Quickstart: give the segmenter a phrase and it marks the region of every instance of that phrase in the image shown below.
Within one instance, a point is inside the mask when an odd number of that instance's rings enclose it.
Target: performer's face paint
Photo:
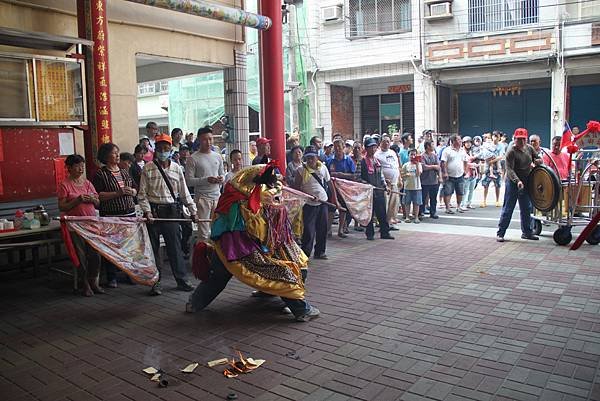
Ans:
[[[282,190],[283,186],[281,182],[277,181],[273,187],[267,187],[268,189],[261,191],[261,203],[264,205],[276,205],[278,206],[282,204]]]

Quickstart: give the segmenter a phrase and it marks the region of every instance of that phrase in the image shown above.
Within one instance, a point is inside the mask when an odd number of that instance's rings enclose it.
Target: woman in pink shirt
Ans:
[[[144,136],[140,138],[140,142],[139,142],[143,149],[147,149],[145,154],[144,152],[143,159],[145,162],[150,163],[153,161],[154,157],[154,150],[150,142],[150,139],[146,136]]]
[[[67,157],[65,162],[69,175],[59,186],[57,192],[59,209],[64,215],[71,216],[96,216],[96,208],[99,204],[99,200],[97,192],[91,182],[86,179],[83,175],[85,168],[85,161],[82,156],[74,154]],[[94,295],[94,293],[104,293],[104,291],[99,285],[99,278],[100,256],[86,241],[75,232],[71,232],[72,239],[80,261],[83,272],[83,281],[84,295],[89,297]]]

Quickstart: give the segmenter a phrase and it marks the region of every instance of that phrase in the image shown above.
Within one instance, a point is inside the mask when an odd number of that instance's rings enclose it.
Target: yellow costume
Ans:
[[[255,165],[241,170],[229,181],[219,201],[211,229],[215,252],[228,271],[240,281],[263,292],[292,299],[304,299],[305,290],[301,270],[307,267],[308,259],[293,239],[292,229],[283,200],[281,183],[274,180],[272,169],[267,165]]]

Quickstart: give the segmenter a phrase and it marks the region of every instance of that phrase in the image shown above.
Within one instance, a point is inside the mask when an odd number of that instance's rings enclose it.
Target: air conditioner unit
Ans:
[[[451,2],[440,2],[442,3],[429,4],[429,16],[425,17],[427,20],[438,19],[443,19],[452,17]]]
[[[336,5],[334,6],[330,6],[321,8],[321,18],[323,23],[329,23],[333,22],[342,21],[343,17],[343,9],[342,5]]]

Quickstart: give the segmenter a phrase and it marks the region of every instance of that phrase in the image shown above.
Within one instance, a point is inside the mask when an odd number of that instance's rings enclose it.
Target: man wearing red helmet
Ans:
[[[517,202],[519,202],[521,227],[522,233],[521,238],[529,240],[540,240],[537,236],[532,233],[531,222],[531,211],[532,207],[530,198],[526,188],[527,180],[528,176],[532,169],[533,164],[541,164],[542,160],[532,146],[527,143],[528,133],[526,129],[522,128],[515,129],[513,137],[514,142],[507,151],[505,156],[506,164],[506,182],[504,200],[497,235],[497,242],[504,242],[504,235],[510,223],[513,212]]]

